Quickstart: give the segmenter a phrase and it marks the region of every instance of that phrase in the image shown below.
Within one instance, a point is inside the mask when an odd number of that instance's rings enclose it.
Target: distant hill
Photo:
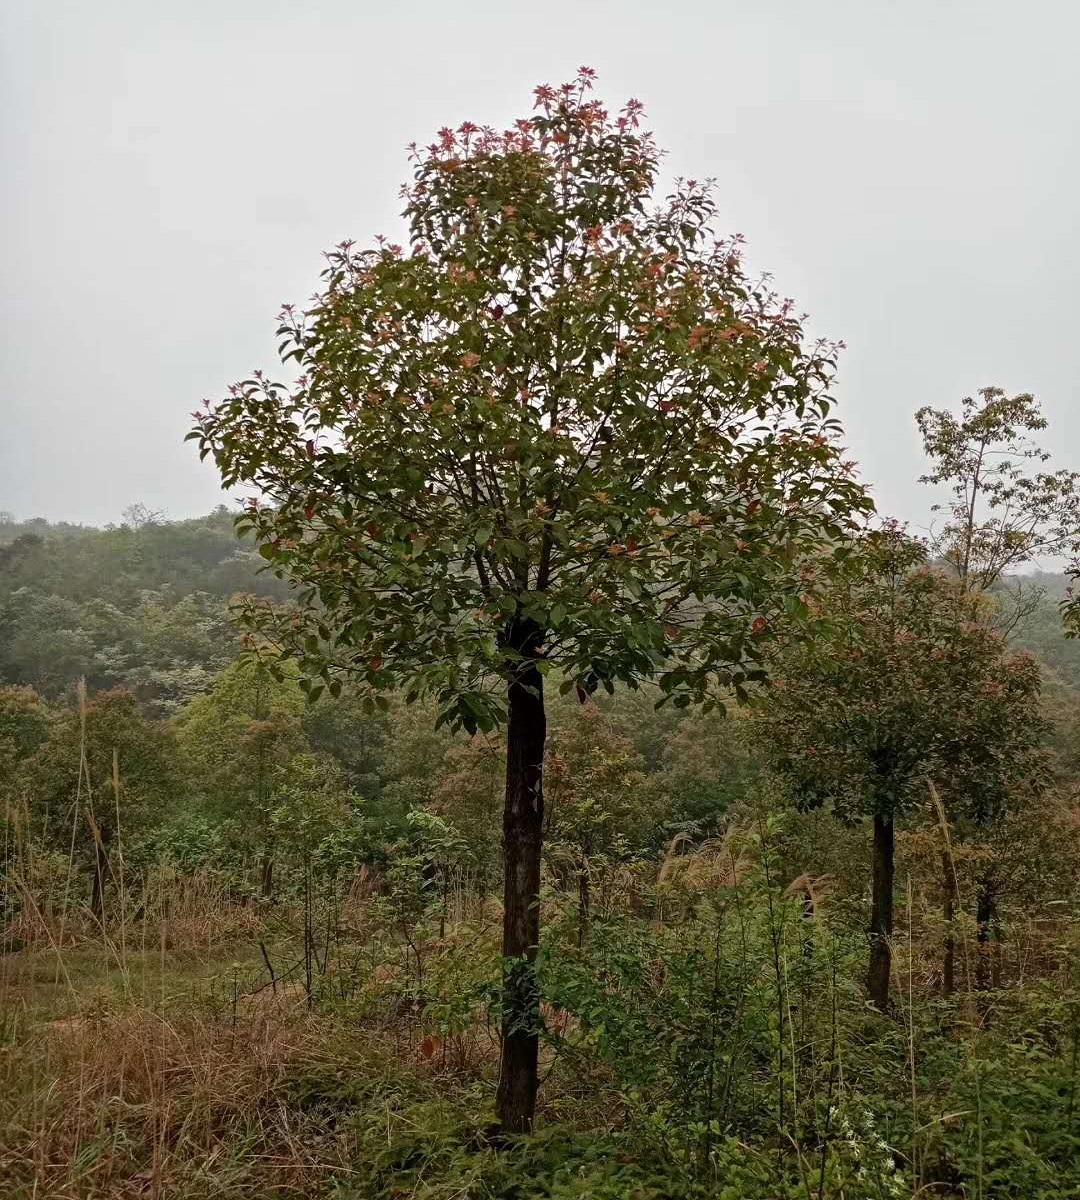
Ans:
[[[264,560],[235,535],[231,513],[222,505],[202,518],[166,522],[136,505],[119,525],[100,528],[35,519],[19,522],[0,514],[0,682],[29,684],[54,699],[70,692],[81,675],[94,688],[122,685],[132,688],[149,710],[166,715],[208,685],[213,674],[236,656],[237,634],[227,617],[228,599],[239,591],[285,597],[284,584],[259,570]],[[1015,643],[1032,651],[1064,685],[1080,693],[1080,640],[1065,640],[1057,607],[1069,583],[1064,574],[1036,573],[1010,582],[1040,597],[1034,609],[1011,634]]]
[[[284,596],[284,585],[259,570],[263,560],[236,537],[230,512],[222,506],[203,518],[166,522],[136,507],[124,523],[103,529],[37,519],[19,522],[0,516],[0,682],[29,684],[51,698],[67,693],[81,675],[94,687],[130,686],[151,711],[169,712],[206,686],[212,675],[235,656],[237,635],[227,618],[228,598],[239,591]]]
[[[1080,691],[1080,639],[1065,639],[1059,606],[1070,584],[1069,578],[1061,573],[1035,572],[1020,580],[1023,590],[1033,593],[1042,592],[1037,605],[1029,615],[1023,618],[1012,634],[1012,641],[1029,650],[1055,674],[1061,681],[1074,690]]]
[[[52,524],[39,518],[17,523],[0,515],[0,571],[5,591],[24,586],[79,602],[97,599],[122,604],[134,603],[141,591],[170,588],[178,595],[199,591],[225,597],[241,590],[280,590],[280,585],[270,577],[255,574],[262,561],[252,549],[243,545],[234,532],[232,515],[223,505],[203,517],[179,521],[156,520],[152,515],[134,522],[101,528],[63,523]]]

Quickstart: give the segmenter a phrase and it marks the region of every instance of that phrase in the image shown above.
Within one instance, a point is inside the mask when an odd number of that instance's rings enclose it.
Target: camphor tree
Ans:
[[[879,1009],[888,1006],[893,922],[895,823],[926,799],[931,783],[946,797],[953,812],[986,824],[1004,812],[1011,790],[1036,781],[1043,771],[1039,748],[1044,728],[1037,701],[1040,683],[1038,665],[1027,655],[1010,653],[1001,635],[990,627],[982,612],[986,600],[963,590],[943,572],[926,566],[924,549],[893,524],[865,537],[848,579],[835,587],[825,601],[833,636],[788,649],[767,704],[767,743],[776,766],[791,781],[796,799],[807,806],[829,803],[841,821],[872,820],[873,837],[868,995]]]
[[[511,1133],[530,1127],[537,1093],[538,997],[534,960],[538,940],[546,674],[557,666],[566,689],[654,680],[674,704],[713,703],[720,690],[744,691],[761,676],[761,655],[779,617],[799,618],[814,584],[803,564],[840,544],[867,500],[840,457],[828,394],[835,358],[832,345],[805,345],[796,313],[743,271],[737,240],[716,238],[709,188],[688,180],[654,203],[659,155],[633,100],[614,119],[589,95],[593,72],[583,69],[574,84],[537,88],[535,112],[504,133],[466,123],[413,154],[413,179],[404,191],[409,246],[342,244],[328,255],[323,291],[303,313],[286,308],[280,326],[282,358],[302,371],[293,385],[255,375],[197,414],[192,434],[229,487],[245,483],[259,489],[237,524],[254,535],[273,572],[295,584],[294,609],[246,605],[249,638],[297,660],[313,696],[349,675],[380,704],[387,689],[437,697],[445,720],[474,731],[506,726],[503,1052],[497,1100],[501,1128]]]

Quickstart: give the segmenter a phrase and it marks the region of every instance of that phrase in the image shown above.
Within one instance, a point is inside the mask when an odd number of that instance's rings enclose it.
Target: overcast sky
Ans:
[[[749,260],[812,315],[813,331],[846,340],[838,393],[849,442],[884,512],[922,523],[928,505],[912,412],[923,403],[944,407],[988,382],[1041,397],[1059,464],[1080,468],[1077,283],[1080,279],[1080,87],[1075,76],[1080,4],[1068,0],[682,0],[533,0],[396,0],[0,0],[4,179],[0,428],[0,510],[105,524],[136,500],[175,518],[201,513],[220,500],[214,475],[181,440],[197,402],[274,358],[274,317],[282,301],[302,301],[315,290],[322,249],[340,240],[398,231],[398,186],[407,173],[404,145],[464,119],[501,124],[530,110],[533,85],[570,78],[580,63],[599,70],[598,94],[614,108],[630,95],[642,98],[671,173],[717,177],[724,229],[747,235]]]

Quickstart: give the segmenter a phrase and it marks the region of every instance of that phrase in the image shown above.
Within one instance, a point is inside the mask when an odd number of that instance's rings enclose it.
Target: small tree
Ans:
[[[0,685],[0,796],[5,796],[30,757],[48,737],[50,710],[31,687]]]
[[[48,737],[27,765],[28,792],[37,828],[60,850],[75,849],[92,874],[91,906],[97,915],[103,915],[106,889],[116,870],[115,853],[156,827],[182,790],[175,741],[169,728],[142,715],[133,694],[119,688],[87,695],[80,684],[78,707],[61,710],[50,724]],[[84,837],[75,839],[75,829],[85,830]]]
[[[481,894],[490,894],[489,884],[500,861],[501,839],[501,816],[505,776],[505,757],[503,744],[496,735],[479,733],[469,738],[455,740],[448,749],[436,776],[429,810],[461,832],[471,848],[478,875],[477,886]]]
[[[960,414],[924,407],[915,414],[933,469],[920,482],[948,486],[954,498],[946,505],[935,505],[935,511],[946,510],[946,521],[934,538],[934,549],[953,568],[964,591],[985,592],[995,588],[1009,572],[1040,557],[1080,553],[1080,473],[1068,470],[1046,471],[1039,469],[1051,456],[1028,436],[1048,427],[1037,402],[1031,394],[1008,395],[1000,388],[988,387],[963,400]]]
[[[930,781],[948,795],[955,809],[985,823],[1003,810],[1010,789],[1036,768],[1043,725],[1038,706],[1039,670],[1029,656],[1009,653],[1003,639],[981,618],[981,602],[923,563],[923,549],[892,526],[866,540],[857,573],[828,599],[835,637],[790,651],[768,705],[766,746],[804,805],[828,802],[843,821],[872,819],[873,837],[868,995],[883,1010],[888,1002],[893,924],[895,823],[926,797]]]
[[[688,837],[694,840],[707,840],[720,835],[726,823],[725,813],[753,793],[764,766],[754,738],[755,728],[749,710],[735,710],[734,714],[718,710],[707,714],[699,711],[692,713],[668,736],[660,770],[653,778],[653,785],[662,795],[663,825],[654,834],[669,842],[674,837]]]
[[[589,924],[594,869],[602,869],[607,861],[629,858],[633,851],[640,850],[655,827],[659,807],[646,791],[645,762],[633,745],[595,704],[576,705],[553,724],[545,768],[549,783],[550,804],[545,837],[560,845],[573,864],[578,889],[579,937],[583,940]]]
[[[29,801],[26,773],[27,763],[49,736],[50,710],[32,688],[19,686],[0,686],[0,805],[2,812],[0,831],[4,840],[5,853],[0,858],[0,872],[6,873],[14,860],[20,840],[19,834],[28,813]]]
[[[1042,588],[1026,586],[1015,570],[1041,557],[1080,553],[1080,472],[1042,469],[1052,456],[1030,437],[1048,427],[1034,396],[1025,393],[1010,397],[1001,388],[987,387],[962,401],[960,414],[924,407],[915,415],[933,468],[921,482],[948,485],[954,498],[944,507],[948,517],[934,539],[934,550],[956,573],[961,595],[993,594],[997,604],[983,612],[1008,633],[1037,610],[1043,597]],[[997,904],[997,879],[990,864],[980,884],[976,906],[980,943],[987,943]],[[947,854],[943,852],[943,892],[947,926],[951,923],[955,897],[955,876]],[[953,939],[946,935],[945,988],[951,990]],[[977,816],[971,824],[982,833],[987,833]],[[1000,602],[1008,596],[1009,604],[1003,611]]]
[[[306,996],[312,1004],[314,973],[325,974],[339,917],[336,877],[342,853],[361,831],[352,811],[344,783],[344,774],[333,760],[308,753],[293,753],[276,773],[268,815],[262,819],[266,829],[265,844],[271,865],[281,852],[296,858],[303,895],[303,941]],[[318,924],[323,924],[323,952],[320,960]],[[319,882],[324,884],[322,904],[318,903]],[[323,921],[316,920],[318,908],[322,908]]]
[[[659,156],[632,100],[614,120],[589,94],[593,72],[583,69],[574,84],[536,90],[536,110],[503,134],[466,122],[414,156],[413,180],[404,190],[409,249],[384,242],[363,251],[346,241],[328,256],[324,290],[304,313],[286,308],[279,327],[282,357],[302,371],[291,387],[256,375],[198,414],[191,435],[216,462],[226,486],[248,483],[260,491],[237,524],[254,534],[273,572],[295,583],[297,608],[286,612],[251,603],[244,614],[255,634],[298,660],[311,695],[351,674],[378,705],[386,688],[438,697],[445,719],[474,731],[506,726],[503,1057],[496,1105],[504,1131],[529,1128],[537,1094],[537,982],[546,672],[558,663],[568,689],[654,679],[674,703],[709,702],[719,688],[744,689],[761,676],[761,653],[779,617],[804,613],[805,559],[842,540],[851,515],[869,506],[839,457],[828,395],[835,348],[804,345],[797,314],[742,270],[738,241],[716,238],[709,188],[684,180],[659,204],[652,203]]]
[[[275,827],[272,817],[291,757],[311,750],[302,727],[304,700],[294,673],[279,672],[276,679],[265,665],[241,661],[221,671],[210,691],[193,699],[177,720],[178,741],[188,763],[189,774],[200,792],[205,805],[219,816],[236,824],[247,846],[259,854],[259,892],[269,900],[274,895]]]

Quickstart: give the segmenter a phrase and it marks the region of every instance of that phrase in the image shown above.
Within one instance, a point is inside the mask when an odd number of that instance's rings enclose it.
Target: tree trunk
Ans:
[[[272,899],[273,893],[274,858],[272,850],[267,849],[262,856],[260,872],[260,888],[262,897],[266,899]]]
[[[589,925],[591,905],[591,879],[588,856],[584,856],[578,871],[579,910],[578,915],[578,945],[583,947],[587,934]]]
[[[539,991],[535,970],[540,925],[539,900],[543,818],[542,778],[546,728],[542,677],[533,660],[541,631],[531,623],[514,623],[507,641],[526,658],[508,689],[507,757],[504,814],[504,885],[502,1059],[496,1102],[500,1130],[505,1134],[526,1133],[532,1126],[538,1088],[539,1018]]]
[[[100,826],[92,810],[88,808],[87,817],[93,842],[93,874],[91,900],[91,910],[98,919],[104,921],[104,902],[107,877],[112,872],[106,841],[109,832]]]
[[[976,985],[979,991],[990,989],[995,984],[992,960],[992,948],[993,928],[996,916],[996,897],[993,882],[985,878],[980,884],[976,905],[977,946]]]
[[[952,867],[948,853],[944,850],[941,857],[942,868],[944,935],[942,989],[944,995],[951,996],[955,989],[955,939],[953,926],[955,917],[955,884]]]
[[[94,843],[94,872],[92,886],[91,907],[93,912],[100,920],[104,920],[104,899],[106,883],[106,877],[110,870],[107,852],[102,840],[98,836]]]
[[[873,824],[872,884],[870,935],[870,957],[867,988],[870,1001],[883,1012],[888,1004],[891,968],[891,941],[893,930],[894,854],[894,830],[892,818],[875,814]]]

